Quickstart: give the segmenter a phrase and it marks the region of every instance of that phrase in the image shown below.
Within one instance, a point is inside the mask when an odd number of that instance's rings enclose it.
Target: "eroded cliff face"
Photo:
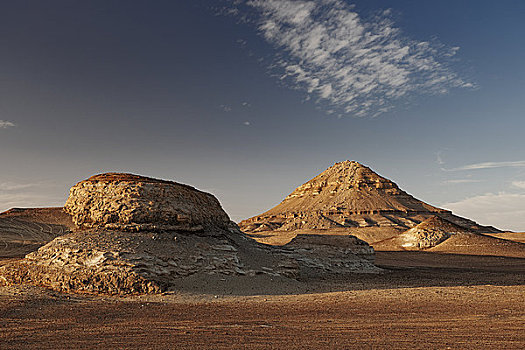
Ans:
[[[198,274],[203,278],[212,275],[237,276],[254,276],[262,273],[290,278],[297,278],[299,266],[293,258],[256,244],[241,236],[235,238],[210,236],[206,237],[186,233],[168,232],[133,232],[88,230],[77,232],[57,238],[37,251],[27,255],[25,259],[11,265],[0,268],[0,285],[3,280],[8,283],[30,283],[45,286],[59,291],[113,294],[139,294],[158,293],[168,290],[175,280]]]
[[[190,276],[226,275],[247,277],[264,274],[286,278],[297,278],[306,272],[319,275],[330,273],[366,273],[380,271],[373,264],[373,250],[366,243],[349,236],[344,241],[342,245],[330,247],[311,239],[297,239],[287,246],[275,247],[260,244],[243,234],[229,218],[213,195],[199,191],[191,187],[173,182],[153,179],[135,175],[110,173],[95,176],[74,186],[64,208],[72,217],[78,230],[59,237],[17,262],[0,267],[0,284],[27,283],[41,285],[61,291],[117,294],[140,293],[158,293],[169,289],[175,281]]]
[[[103,229],[116,229],[130,231],[151,231],[168,230],[196,232],[200,231],[214,234],[218,230],[227,230],[231,225],[229,217],[222,208],[218,200],[212,195],[195,189],[189,186],[177,183],[128,174],[117,174],[112,173],[94,176],[77,184],[71,188],[69,197],[65,205],[65,209],[72,217],[75,224],[82,229],[96,228]]]
[[[335,164],[319,175],[297,188],[278,205],[264,213],[243,221],[238,224],[244,232],[253,233],[272,231],[319,230],[353,228],[391,228],[402,231],[415,226],[429,217],[436,215],[442,217],[459,225],[478,231],[491,232],[496,230],[490,227],[483,227],[470,220],[455,216],[449,211],[432,206],[417,199],[402,190],[393,182],[377,174],[369,168],[354,161],[346,161]]]

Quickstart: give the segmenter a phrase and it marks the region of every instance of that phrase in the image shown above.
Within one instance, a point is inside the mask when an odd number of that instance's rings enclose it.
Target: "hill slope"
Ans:
[[[348,230],[355,234],[351,229],[362,228],[380,229],[367,233],[368,238],[361,238],[369,241],[374,239],[374,231],[381,232],[375,241],[390,237],[415,226],[432,216],[438,216],[466,229],[476,232],[500,232],[496,228],[479,225],[473,221],[454,215],[448,210],[438,208],[421,201],[400,189],[395,183],[379,175],[366,166],[354,161],[346,161],[336,164],[296,189],[278,205],[264,213],[238,223],[240,227],[246,233],[265,233],[275,231],[291,231],[302,230],[327,231]]]
[[[63,211],[63,208],[15,208],[0,214],[0,257],[20,257],[37,249],[55,238],[68,232],[73,228],[73,224],[69,215]]]

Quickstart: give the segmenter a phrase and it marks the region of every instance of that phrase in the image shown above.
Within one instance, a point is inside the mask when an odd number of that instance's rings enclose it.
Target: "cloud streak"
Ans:
[[[457,202],[444,204],[442,207],[452,210],[455,214],[470,218],[484,225],[491,225],[501,229],[525,232],[525,194],[500,193],[496,194],[489,193],[465,199]]]
[[[40,184],[34,183],[30,183],[24,184],[9,182],[0,182],[0,192],[3,191],[16,191],[18,190],[36,187]]]
[[[475,170],[486,169],[502,168],[509,167],[516,167],[520,168],[525,167],[525,161],[506,161],[502,162],[486,162],[471,164],[456,168],[450,169],[445,169],[443,170],[452,171]]]
[[[248,0],[242,5],[236,0],[232,6],[257,11],[256,23],[260,34],[277,49],[277,58],[274,66],[283,81],[287,82],[292,88],[304,91],[319,104],[326,104],[328,112],[358,116],[378,115],[394,108],[397,101],[413,94],[445,94],[452,88],[472,88],[473,84],[465,81],[452,71],[449,64],[459,48],[447,48],[441,44],[411,40],[404,36],[391,19],[388,9],[370,20],[365,20],[342,0],[321,0],[311,1],[289,0]],[[247,11],[236,11],[243,14]]]
[[[481,180],[469,179],[455,179],[451,180],[447,180],[443,182],[446,184],[458,184],[473,183],[477,183],[481,182]]]
[[[16,125],[13,123],[9,121],[0,120],[0,129],[6,129],[11,127],[15,127]]]
[[[525,181],[513,181],[512,184],[512,186],[517,187],[515,188],[525,189]]]

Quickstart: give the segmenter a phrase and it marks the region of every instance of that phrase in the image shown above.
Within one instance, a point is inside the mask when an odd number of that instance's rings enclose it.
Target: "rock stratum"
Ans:
[[[67,233],[75,227],[69,215],[61,208],[14,208],[0,214],[0,257],[4,258],[19,257],[35,250],[57,237]]]
[[[450,211],[432,206],[417,199],[402,190],[393,182],[379,175],[366,166],[354,161],[346,161],[335,164],[319,175],[297,188],[278,205],[264,213],[238,223],[241,230],[250,234],[274,233],[292,231],[338,231],[356,233],[356,229],[366,229],[365,240],[370,243],[384,239],[411,228],[431,217],[436,216],[474,232],[501,232],[494,228],[479,225],[473,221],[454,215]]]
[[[47,287],[60,291],[117,294],[140,293],[156,293],[169,290],[175,281],[188,277],[217,275],[240,276],[253,276],[263,274],[285,278],[297,278],[307,275],[320,275],[332,273],[379,272],[378,268],[373,265],[374,251],[368,244],[352,236],[338,237],[336,246],[314,237],[298,238],[281,247],[274,247],[261,244],[243,234],[230,219],[214,196],[186,185],[129,174],[109,173],[94,176],[73,186],[63,211],[69,214],[76,228],[73,232],[62,235],[28,255],[23,259],[0,267],[0,284],[30,283]]]

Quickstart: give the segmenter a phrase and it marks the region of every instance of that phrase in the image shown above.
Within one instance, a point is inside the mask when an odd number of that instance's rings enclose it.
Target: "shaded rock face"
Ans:
[[[32,283],[46,286],[59,291],[116,294],[134,294],[158,293],[168,289],[172,280],[198,274],[205,276],[213,274],[250,276],[265,273],[277,276],[296,277],[298,266],[294,260],[283,255],[278,257],[271,251],[265,251],[264,247],[257,247],[241,236],[234,240],[223,237],[207,237],[169,232],[111,232],[90,230],[78,232],[58,238],[37,251],[27,255],[25,259],[13,265],[17,268],[6,269],[0,273],[0,278],[11,283]],[[253,258],[262,255],[257,263]]]
[[[376,272],[380,270],[373,265],[373,250],[365,244],[350,238],[339,248],[327,248],[315,241],[294,242],[286,247],[273,247],[260,244],[244,235],[223,210],[215,197],[185,185],[133,175],[112,173],[95,176],[74,186],[64,208],[71,216],[78,229],[74,232],[59,237],[19,261],[0,267],[0,284],[27,283],[41,285],[61,291],[117,294],[140,293],[156,293],[168,290],[175,280],[190,276],[227,275],[247,277],[262,274],[292,278],[297,278],[306,272],[310,274]]]
[[[304,270],[303,275],[313,274],[318,276],[318,271],[324,271],[331,273],[343,274],[349,271],[355,271],[368,272],[372,273],[381,271],[382,270],[370,264],[374,262],[374,249],[364,241],[350,235],[340,235],[336,236],[307,234],[309,235],[298,235],[282,248],[288,250],[288,255],[291,256],[302,265],[306,267]],[[360,259],[351,259],[350,256],[356,256]]]
[[[298,187],[277,206],[262,214],[238,223],[242,231],[249,233],[272,231],[321,230],[374,227],[390,227],[395,229],[404,230],[415,226],[429,217],[437,215],[464,227],[485,232],[499,231],[491,227],[483,227],[470,220],[455,216],[449,211],[435,207],[418,200],[402,190],[393,182],[375,173],[369,168],[354,161],[346,161],[336,164],[306,183]]]
[[[217,199],[210,194],[196,190],[192,187],[173,182],[154,179],[135,175],[110,173],[94,176],[77,184],[71,188],[69,197],[65,205],[65,209],[72,217],[75,224],[80,228],[86,229],[93,228],[141,231],[168,230],[188,231],[192,232],[205,231],[209,234],[214,234],[217,229],[227,230],[231,224],[228,216],[221,207]]]

